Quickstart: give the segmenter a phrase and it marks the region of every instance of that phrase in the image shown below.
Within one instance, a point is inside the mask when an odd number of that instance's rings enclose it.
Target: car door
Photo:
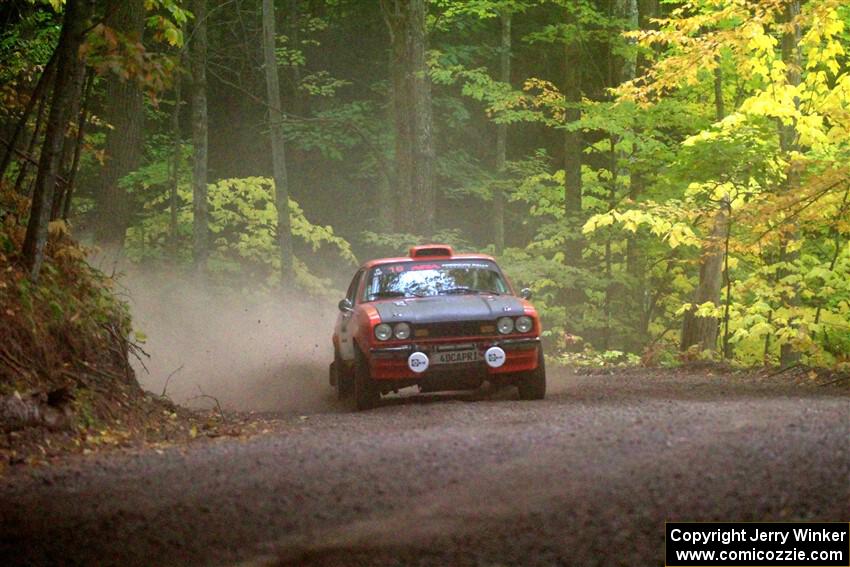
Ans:
[[[338,320],[339,354],[344,361],[352,361],[354,358],[354,348],[353,335],[355,330],[355,326],[352,320],[353,311],[341,311]],[[346,297],[355,307],[358,302],[357,294],[364,271],[361,269],[354,276],[346,294]]]

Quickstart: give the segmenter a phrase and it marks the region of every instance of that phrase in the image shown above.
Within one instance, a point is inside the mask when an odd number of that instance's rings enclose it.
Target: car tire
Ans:
[[[371,376],[368,362],[364,355],[357,349],[355,356],[353,387],[355,409],[359,411],[371,409],[377,406],[380,400],[380,393],[375,384]]]
[[[536,369],[522,374],[517,383],[520,400],[541,400],[545,398],[546,392],[546,379],[545,362],[542,347],[538,347],[538,364]]]
[[[337,364],[335,359],[329,366],[328,377],[329,375],[329,386],[336,388],[339,380],[338,375],[338,369]]]
[[[335,373],[335,380],[334,384],[336,387],[338,399],[343,400],[348,399],[353,393],[354,386],[351,372],[346,369],[345,365],[339,355],[335,353],[335,358],[333,363],[331,372]]]

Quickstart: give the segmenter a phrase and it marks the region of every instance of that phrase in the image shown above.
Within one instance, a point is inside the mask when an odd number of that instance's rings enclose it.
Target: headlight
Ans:
[[[392,330],[391,326],[385,323],[383,323],[376,326],[374,330],[375,337],[379,340],[384,341],[389,339],[392,335]]]
[[[411,331],[410,326],[406,323],[400,323],[395,326],[393,335],[396,339],[403,340],[407,339],[411,336]]]
[[[527,316],[522,316],[516,319],[515,326],[517,331],[521,333],[526,333],[530,331],[533,327],[533,322],[531,318]]]
[[[511,333],[514,329],[514,323],[512,318],[508,317],[503,317],[497,320],[497,325],[498,331],[502,334],[507,334]]]

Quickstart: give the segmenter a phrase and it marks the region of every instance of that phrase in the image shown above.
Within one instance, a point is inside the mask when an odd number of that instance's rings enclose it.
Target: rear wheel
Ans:
[[[380,400],[380,393],[371,376],[368,362],[364,355],[357,349],[355,358],[353,386],[354,393],[355,409],[359,411],[371,409],[377,406]]]
[[[545,362],[542,347],[538,347],[538,364],[536,369],[525,373],[518,380],[517,385],[519,392],[519,396],[521,400],[540,400],[545,398],[546,390],[546,379]]]

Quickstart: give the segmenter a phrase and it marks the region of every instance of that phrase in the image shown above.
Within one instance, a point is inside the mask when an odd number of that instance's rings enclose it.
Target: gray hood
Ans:
[[[501,296],[469,294],[467,295],[437,296],[379,301],[373,304],[380,314],[382,322],[407,322],[415,325],[432,323],[458,321],[494,321],[503,315],[518,316],[524,314],[523,302],[515,296]]]

